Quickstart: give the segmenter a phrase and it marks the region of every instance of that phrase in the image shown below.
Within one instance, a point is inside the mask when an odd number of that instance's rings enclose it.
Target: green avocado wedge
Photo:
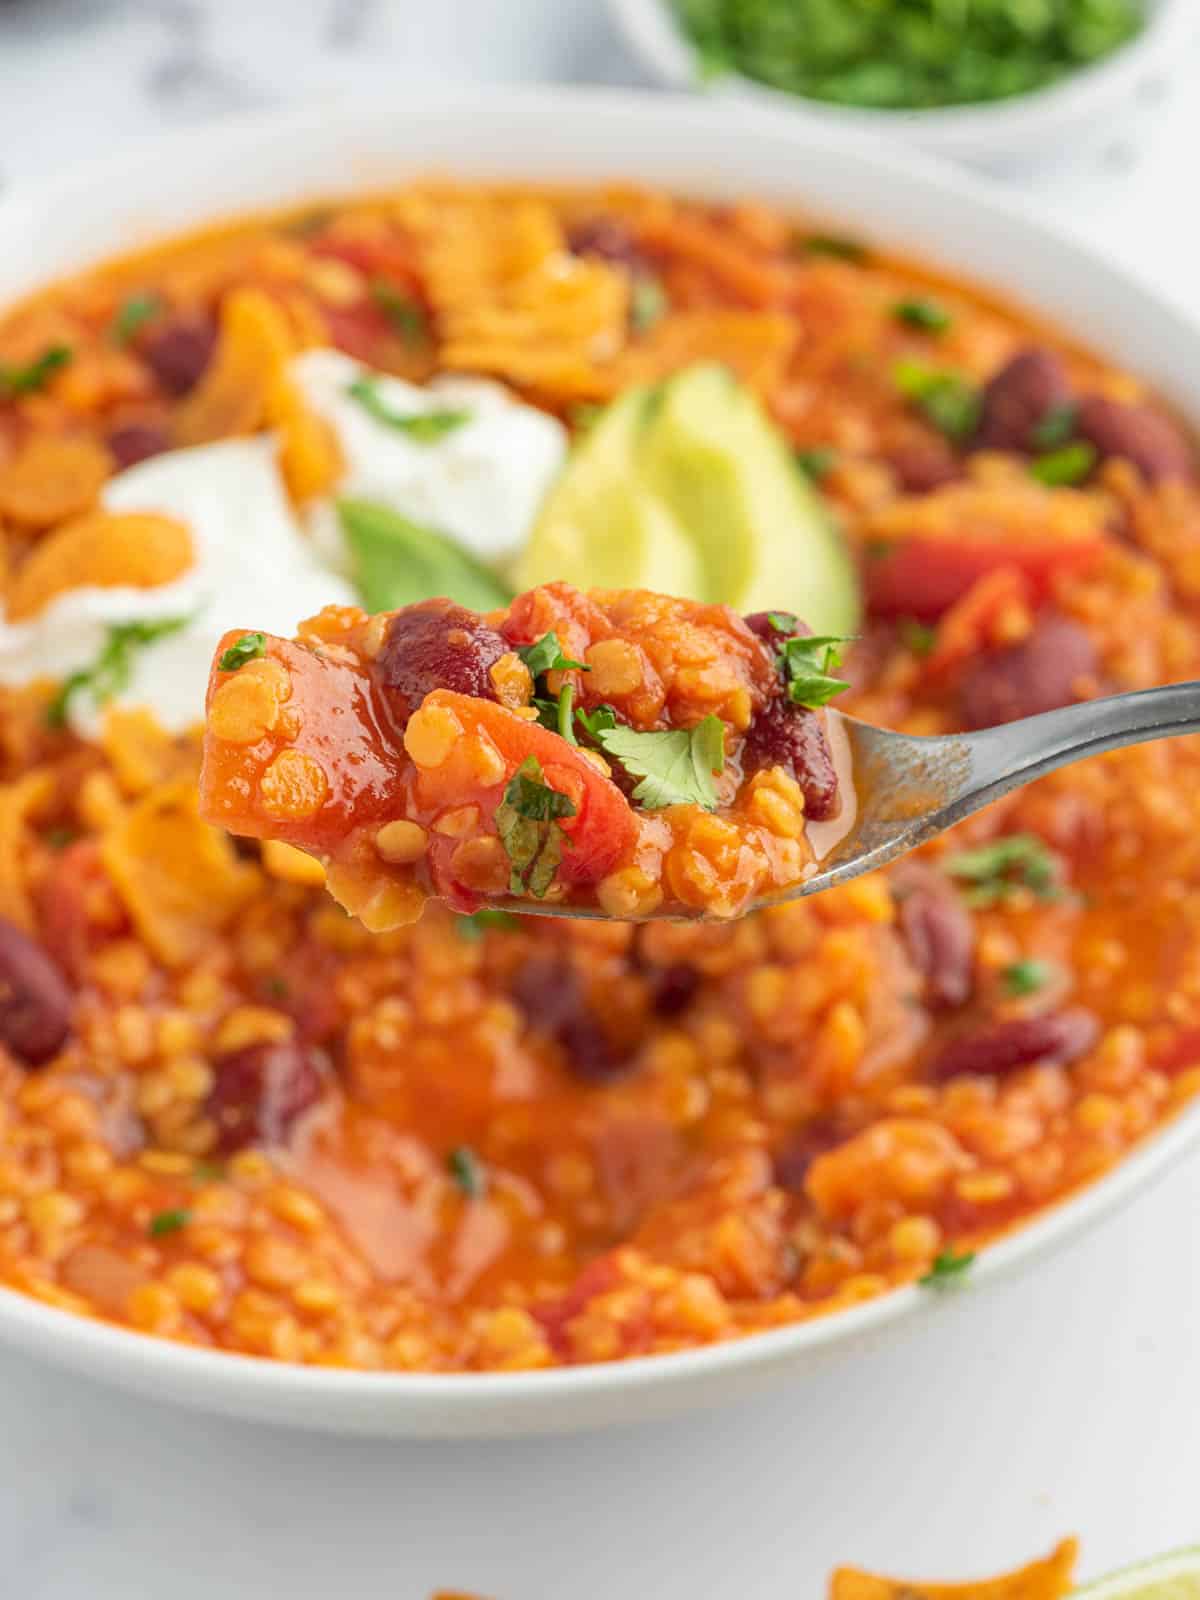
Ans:
[[[576,447],[541,508],[534,530],[511,575],[517,592],[559,579],[581,588],[645,588],[668,594],[695,596],[705,583],[697,549],[669,508],[643,486],[638,466],[639,453],[660,398],[657,390],[641,387],[628,391],[605,410]]]
[[[817,633],[852,634],[862,611],[855,567],[830,514],[755,397],[723,367],[709,363],[687,369],[658,386],[628,391],[609,408],[578,446],[547,499],[513,577],[519,589],[561,577],[583,588],[641,587],[712,603],[721,601],[742,612],[769,609],[796,611]]]

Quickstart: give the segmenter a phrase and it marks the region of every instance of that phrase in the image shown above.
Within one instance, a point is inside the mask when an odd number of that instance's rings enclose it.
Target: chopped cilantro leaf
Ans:
[[[782,647],[783,666],[789,698],[796,704],[810,708],[823,706],[850,686],[849,682],[832,675],[841,664],[841,646],[849,641],[843,636],[790,637]]]
[[[191,1219],[191,1213],[187,1209],[175,1208],[159,1212],[152,1217],[148,1226],[148,1231],[151,1237],[158,1238],[174,1233],[186,1227]]]
[[[914,618],[903,618],[899,625],[899,633],[902,644],[913,654],[922,657],[932,654],[937,642],[937,629]]]
[[[934,1260],[928,1272],[918,1280],[920,1285],[940,1291],[961,1286],[976,1257],[975,1251],[958,1253],[951,1248],[940,1253]]]
[[[604,752],[617,760],[630,775],[642,779],[632,793],[634,801],[650,811],[688,802],[712,811],[718,803],[713,777],[724,770],[724,723],[711,713],[693,728],[664,731],[640,731],[622,726],[600,729],[595,735]]]
[[[800,236],[796,243],[802,254],[826,256],[858,264],[866,263],[869,253],[863,243],[852,238],[838,235],[810,234]]]
[[[419,346],[427,342],[429,335],[428,318],[422,305],[416,300],[405,294],[387,279],[375,277],[368,286],[371,297],[384,313],[394,329],[411,346]]]
[[[567,842],[558,820],[576,815],[576,807],[569,797],[545,783],[540,763],[531,755],[521,765],[505,789],[504,798],[495,815],[498,834],[510,861],[510,892],[517,896],[528,893],[539,899],[544,897],[552,883]]]
[[[900,300],[893,308],[894,315],[899,322],[918,330],[939,334],[947,331],[953,325],[953,318],[946,308],[934,299],[925,297],[913,297]]]
[[[592,739],[599,743],[602,734],[619,726],[614,708],[606,703],[602,703],[589,712],[581,707],[575,708],[575,719]]]
[[[569,683],[564,685],[559,694],[557,705],[556,730],[560,736],[572,744],[578,744],[574,731],[573,703],[575,690],[573,684]]]
[[[44,842],[48,848],[56,852],[63,850],[78,837],[76,830],[64,825],[50,827],[44,836]]]
[[[771,612],[767,614],[767,619],[772,629],[786,637],[796,636],[799,626],[799,621],[795,613]]]
[[[669,300],[661,283],[654,277],[643,274],[635,278],[630,292],[629,313],[630,324],[635,332],[646,332],[663,318],[669,309]]]
[[[68,346],[59,344],[51,346],[31,362],[23,366],[0,367],[0,394],[11,396],[24,395],[41,390],[52,375],[70,363],[73,358],[73,350]]]
[[[152,621],[139,621],[109,625],[106,642],[91,665],[74,671],[64,680],[46,709],[45,720],[50,727],[65,727],[71,703],[77,694],[87,690],[96,708],[105,703],[127,686],[132,670],[133,659],[137,651],[183,628],[191,620],[189,616]]]
[[[510,913],[498,907],[485,907],[470,915],[458,916],[455,920],[455,927],[460,937],[469,942],[481,941],[487,929],[510,930],[519,926],[519,919]]]
[[[131,341],[144,325],[160,313],[163,301],[156,293],[148,291],[129,295],[117,309],[111,325],[111,337],[117,344],[126,345]]]
[[[569,408],[568,420],[578,438],[583,436],[593,428],[603,414],[605,407],[593,402],[580,402]]]
[[[1051,979],[1055,970],[1053,964],[1036,959],[1028,958],[1016,962],[1003,969],[1001,977],[1007,991],[1014,996],[1027,996],[1037,992]]]
[[[584,663],[564,656],[557,633],[549,632],[533,645],[520,647],[516,651],[529,670],[535,681],[547,671],[590,670]]]
[[[261,632],[251,632],[244,635],[222,653],[217,664],[221,672],[235,672],[252,660],[266,655],[266,635]]]
[[[1070,442],[1074,436],[1078,417],[1078,407],[1075,403],[1067,402],[1050,408],[1032,430],[1030,441],[1034,448],[1045,451],[1054,450]]]
[[[469,1146],[457,1146],[447,1155],[447,1167],[451,1176],[467,1198],[474,1199],[482,1197],[487,1188],[487,1175],[483,1162]]]
[[[1053,858],[1044,843],[1033,834],[1016,834],[999,839],[990,844],[949,857],[945,863],[945,871],[968,886],[965,897],[970,905],[982,909],[996,905],[1020,888],[1030,889],[1038,899],[1049,900],[1056,898],[1059,891]]]
[[[981,399],[979,391],[966,380],[958,375],[933,368],[914,360],[901,360],[894,369],[893,376],[897,389],[917,407],[931,424],[953,442],[962,443],[975,432],[981,413]]]
[[[403,432],[416,442],[426,444],[434,443],[472,420],[472,412],[448,409],[409,413],[401,413],[392,409],[381,396],[376,381],[359,377],[347,387],[346,393],[357,402],[377,421],[397,431]]]
[[[272,998],[281,1000],[290,997],[290,986],[287,980],[278,975],[271,975],[265,981],[265,989]]]
[[[1061,487],[1078,485],[1089,477],[1098,459],[1098,452],[1093,444],[1085,441],[1076,441],[1039,456],[1030,464],[1029,472],[1036,480],[1049,487]]]
[[[839,458],[838,453],[833,447],[798,448],[794,453],[794,459],[803,472],[816,484],[820,484],[836,466]]]

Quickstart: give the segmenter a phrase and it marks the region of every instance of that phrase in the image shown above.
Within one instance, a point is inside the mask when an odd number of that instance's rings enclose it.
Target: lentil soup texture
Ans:
[[[321,865],[283,842],[235,842],[198,815],[199,732],[173,733],[119,695],[136,652],[171,648],[168,623],[143,612],[75,680],[7,683],[0,698],[0,1280],[48,1304],[193,1344],[329,1366],[410,1371],[518,1370],[679,1350],[835,1312],[909,1281],[958,1282],[978,1246],[1104,1172],[1200,1089],[1200,754],[1191,740],[1115,753],[1016,794],[891,873],[725,925],[566,923],[429,907],[418,924],[373,933],[328,898]],[[326,344],[421,385],[440,372],[484,374],[583,433],[589,408],[699,361],[724,363],[761,401],[840,521],[860,569],[868,613],[845,664],[847,710],[919,734],[987,724],[1091,695],[1200,675],[1200,493],[1188,436],[1142,383],[979,293],[754,205],[717,209],[627,187],[556,194],[416,184],[389,196],[236,224],[79,277],[13,310],[0,324],[0,508],[5,616],[32,618],[75,583],[165,586],[189,559],[186,527],[102,506],[117,469],[191,446],[269,432],[293,503],[321,494],[338,473],[337,443],[288,378],[288,357]],[[64,726],[63,706],[88,692],[111,700],[93,735]],[[795,787],[797,751],[778,741],[769,768]]]

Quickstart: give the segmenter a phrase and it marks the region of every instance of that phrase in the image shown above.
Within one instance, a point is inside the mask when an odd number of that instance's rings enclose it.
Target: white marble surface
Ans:
[[[257,1429],[161,1409],[0,1354],[0,1600],[256,1600],[267,1594],[298,1600],[421,1600],[436,1584],[471,1587],[506,1600],[609,1600],[614,1591],[667,1600],[817,1600],[829,1567],[851,1558],[926,1574],[980,1571],[1022,1559],[1069,1529],[1082,1534],[1088,1572],[1200,1538],[1200,1362],[1200,1161],[1192,1162],[1068,1254],[985,1296],[952,1299],[935,1322],[825,1376],[742,1408],[638,1432],[511,1445],[381,1446]],[[423,75],[637,81],[590,0],[0,0],[0,177],[30,176],[128,137],[294,96],[409,83]],[[1179,296],[1200,296],[1200,244],[1192,166],[1200,127],[1199,62],[1190,61],[1098,149],[1029,185],[1036,197]]]

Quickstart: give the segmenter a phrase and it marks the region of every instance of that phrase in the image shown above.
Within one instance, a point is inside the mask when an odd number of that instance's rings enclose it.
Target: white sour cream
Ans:
[[[103,506],[114,511],[159,512],[187,524],[192,535],[196,562],[180,579],[151,589],[87,587],[63,593],[35,618],[16,624],[0,623],[0,683],[15,684],[46,676],[59,679],[94,662],[106,643],[110,624],[182,617],[191,619],[178,631],[130,654],[131,680],[117,697],[118,703],[149,706],[168,730],[180,731],[202,719],[208,674],[215,645],[225,630],[242,626],[291,635],[299,622],[329,603],[352,603],[356,597],[349,583],[319,565],[288,501],[276,463],[274,441],[267,436],[167,452],[116,475],[102,490]],[[104,716],[85,691],[71,697],[67,716],[77,732],[92,737]]]
[[[329,422],[338,437],[346,467],[337,495],[384,503],[418,523],[437,529],[485,562],[495,565],[514,556],[526,541],[542,499],[564,462],[568,447],[567,431],[558,420],[516,400],[504,386],[481,379],[441,378],[425,389],[374,371],[333,349],[314,349],[294,359],[289,370],[311,407]],[[369,378],[382,404],[400,416],[450,410],[467,412],[470,419],[432,442],[420,442],[372,416],[348,391],[353,382]],[[307,514],[318,547],[340,565],[341,538],[332,504],[317,504]]]

